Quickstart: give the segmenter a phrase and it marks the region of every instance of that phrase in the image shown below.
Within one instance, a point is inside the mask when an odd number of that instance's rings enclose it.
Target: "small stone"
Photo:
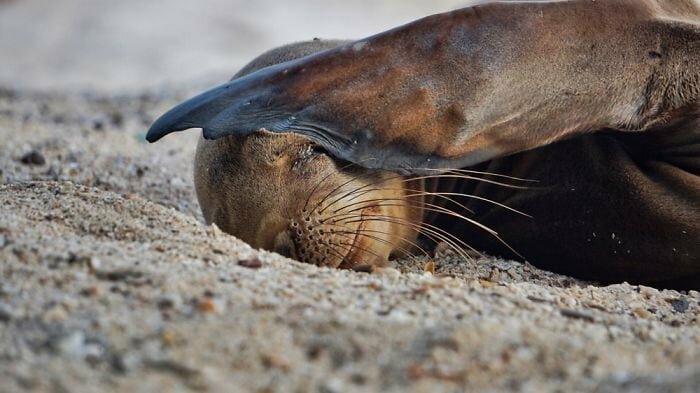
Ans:
[[[573,297],[565,296],[561,296],[557,298],[557,301],[558,305],[572,309],[577,305],[577,301]]]
[[[15,314],[11,307],[10,306],[4,303],[0,303],[0,322],[7,322],[14,318]]]
[[[55,305],[48,310],[43,314],[43,319],[47,322],[59,322],[63,321],[67,318],[67,314],[63,306],[59,305]]]
[[[367,377],[364,375],[360,373],[352,373],[354,374],[350,375],[349,379],[353,384],[358,385],[365,385],[367,382]]]
[[[225,302],[221,299],[210,297],[205,297],[197,300],[197,309],[201,312],[207,314],[221,314],[225,308]]]
[[[324,393],[338,393],[342,392],[346,390],[341,380],[335,378],[326,382],[319,387],[319,392]]]
[[[136,282],[145,278],[143,272],[134,269],[124,268],[125,269],[105,270],[98,270],[94,272],[96,277],[101,280],[117,282],[117,281],[132,282]]]
[[[675,312],[681,313],[685,313],[689,308],[689,302],[684,298],[677,298],[672,300],[671,301],[671,305]]]
[[[182,300],[180,296],[176,294],[164,294],[157,299],[156,302],[157,307],[162,310],[167,310],[178,309],[182,304]]]
[[[595,319],[592,314],[589,313],[581,310],[565,309],[561,309],[560,311],[563,316],[575,319],[579,319],[584,320],[589,322],[593,322],[596,320]]]
[[[101,265],[101,260],[96,257],[90,256],[92,257],[87,257],[86,263],[88,268],[91,272],[94,272],[100,269]]]
[[[59,339],[56,345],[56,349],[59,353],[73,357],[78,358],[85,356],[85,337],[82,331],[75,331]]]
[[[35,150],[33,150],[21,157],[20,160],[21,163],[27,165],[40,166],[46,163],[45,157],[39,152]]]
[[[444,257],[448,256],[452,256],[456,255],[456,253],[453,248],[454,247],[450,246],[447,242],[439,242],[436,246],[434,250],[434,254],[436,258]]]
[[[478,281],[480,285],[481,286],[485,288],[492,288],[496,286],[496,283],[493,282],[486,279],[479,279],[479,281]]]
[[[123,374],[131,371],[137,368],[140,363],[140,359],[135,354],[131,353],[119,353],[115,352],[111,354],[109,359],[109,363],[113,370],[117,373]]]
[[[182,336],[173,330],[169,329],[165,329],[161,331],[160,336],[161,343],[166,347],[173,347],[184,342],[184,340]]]
[[[113,125],[118,128],[122,127],[124,123],[124,117],[122,113],[120,112],[114,111],[110,113],[108,113],[108,115],[109,119],[112,124]]]
[[[652,297],[659,295],[659,291],[655,288],[641,285],[639,287],[639,293],[645,297],[646,299],[650,299]]]
[[[262,267],[262,263],[259,259],[255,258],[251,259],[246,259],[238,261],[238,265],[244,267],[253,269],[257,269]]]
[[[208,234],[212,237],[214,238],[219,237],[223,235],[223,233],[219,227],[214,223],[212,223],[209,227]]]
[[[178,177],[174,177],[170,179],[170,185],[177,187],[184,187],[186,184],[184,180]]]
[[[373,265],[367,264],[358,264],[352,266],[352,270],[356,272],[368,273],[372,273],[374,269]]]
[[[262,354],[261,357],[261,361],[263,365],[266,369],[277,369],[283,371],[288,371],[291,367],[289,362],[283,358],[274,354]]]
[[[651,314],[647,309],[640,307],[633,309],[633,313],[638,317],[644,319],[648,319],[651,315]]]
[[[511,279],[518,280],[522,279],[521,278],[519,274],[512,268],[511,268],[506,271],[509,277],[510,275]]]
[[[101,290],[99,287],[95,286],[91,286],[81,290],[80,294],[86,297],[96,297],[100,295],[101,294]]]
[[[432,261],[427,262],[424,267],[424,271],[434,275],[435,273],[436,266],[435,262],[431,260]]]
[[[489,281],[490,281],[495,283],[500,281],[501,277],[501,273],[499,269],[495,268],[491,270],[489,277]]]
[[[391,278],[397,278],[401,276],[401,272],[395,268],[391,267],[387,267],[381,268],[382,267],[378,267],[374,269],[373,273],[377,275],[381,275],[384,276]]]

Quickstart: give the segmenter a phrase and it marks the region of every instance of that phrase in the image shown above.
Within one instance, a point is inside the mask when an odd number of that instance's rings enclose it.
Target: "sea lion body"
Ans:
[[[490,4],[431,17],[364,40],[347,43],[302,43],[263,55],[229,83],[198,96],[166,113],[148,132],[152,142],[166,133],[197,126],[204,128],[204,137],[217,140],[200,142],[197,155],[197,191],[206,217],[236,235],[241,230],[227,225],[239,211],[208,208],[213,205],[230,206],[235,198],[255,198],[216,185],[229,173],[206,177],[205,172],[218,164],[240,162],[239,154],[221,150],[232,134],[258,139],[257,129],[302,134],[286,141],[272,138],[258,144],[274,146],[291,160],[281,171],[297,162],[298,147],[285,151],[285,143],[324,147],[328,159],[313,170],[333,168],[337,188],[352,179],[354,188],[370,187],[376,193],[360,206],[384,209],[393,204],[393,222],[384,211],[374,219],[385,227],[364,229],[390,234],[376,243],[354,226],[348,231],[365,239],[363,258],[346,258],[359,250],[352,246],[330,265],[350,266],[373,254],[376,244],[397,244],[392,231],[405,226],[406,216],[434,238],[450,239],[456,247],[461,239],[480,251],[522,259],[551,270],[604,282],[628,281],[653,285],[698,288],[700,283],[700,4],[694,0],[659,1],[606,0],[553,3]],[[448,168],[460,168],[538,181],[524,189],[503,187],[492,182],[445,176],[397,181],[382,168],[408,175],[452,173]],[[297,199],[323,198],[313,194],[325,177],[305,177],[296,192],[286,192],[288,185],[281,183],[276,198],[283,203]],[[347,174],[345,160],[382,174],[379,180]],[[399,185],[402,203],[380,202],[385,188],[395,191]],[[357,195],[351,189],[333,200],[335,204],[353,204]],[[414,238],[402,232],[400,249],[417,245]],[[386,247],[375,255],[376,262],[396,251]],[[349,211],[337,205],[323,210],[337,215]],[[265,182],[259,172],[237,174]],[[299,215],[292,207],[283,209],[287,216]],[[313,226],[328,225],[322,215]],[[271,248],[250,236],[252,244]],[[517,215],[502,204],[531,216]],[[485,175],[485,180],[503,180]],[[275,199],[273,191],[264,198]]]

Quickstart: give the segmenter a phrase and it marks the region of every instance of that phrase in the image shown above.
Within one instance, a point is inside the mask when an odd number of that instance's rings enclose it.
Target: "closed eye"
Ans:
[[[313,154],[326,155],[328,156],[329,154],[328,152],[323,146],[319,145],[313,145],[311,148],[311,150]]]

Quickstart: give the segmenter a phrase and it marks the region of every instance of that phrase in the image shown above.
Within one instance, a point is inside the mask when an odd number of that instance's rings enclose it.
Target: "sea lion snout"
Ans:
[[[405,179],[393,173],[369,170],[332,158],[321,148],[306,138],[295,134],[278,134],[260,132],[244,138],[230,137],[215,141],[201,139],[197,150],[195,183],[197,194],[205,219],[256,247],[278,252],[283,255],[320,266],[349,268],[357,264],[382,265],[393,255],[410,254],[417,231],[405,224],[421,220],[422,212],[417,202],[410,202],[406,197]]]

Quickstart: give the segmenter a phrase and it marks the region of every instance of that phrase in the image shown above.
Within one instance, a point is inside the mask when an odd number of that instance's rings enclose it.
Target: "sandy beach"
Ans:
[[[208,85],[226,78],[253,56],[278,43],[314,36],[361,36],[429,13],[452,8],[462,2],[329,2],[316,26],[300,19],[321,7],[320,2],[302,2],[291,11],[269,0],[256,3],[208,1],[163,13],[177,2],[155,2],[136,13],[138,2],[0,2],[0,52],[7,61],[0,76],[0,392],[193,391],[228,392],[540,392],[544,391],[647,392],[695,392],[700,384],[700,293],[658,289],[624,283],[602,286],[543,271],[526,264],[486,257],[467,262],[449,254],[436,259],[436,272],[425,272],[426,259],[406,259],[373,274],[315,267],[256,249],[202,221],[193,186],[192,163],[198,132],[187,132],[150,146],[144,140],[145,129],[164,110]],[[334,22],[336,13],[344,14],[343,23]],[[38,19],[42,29],[31,27]]]

